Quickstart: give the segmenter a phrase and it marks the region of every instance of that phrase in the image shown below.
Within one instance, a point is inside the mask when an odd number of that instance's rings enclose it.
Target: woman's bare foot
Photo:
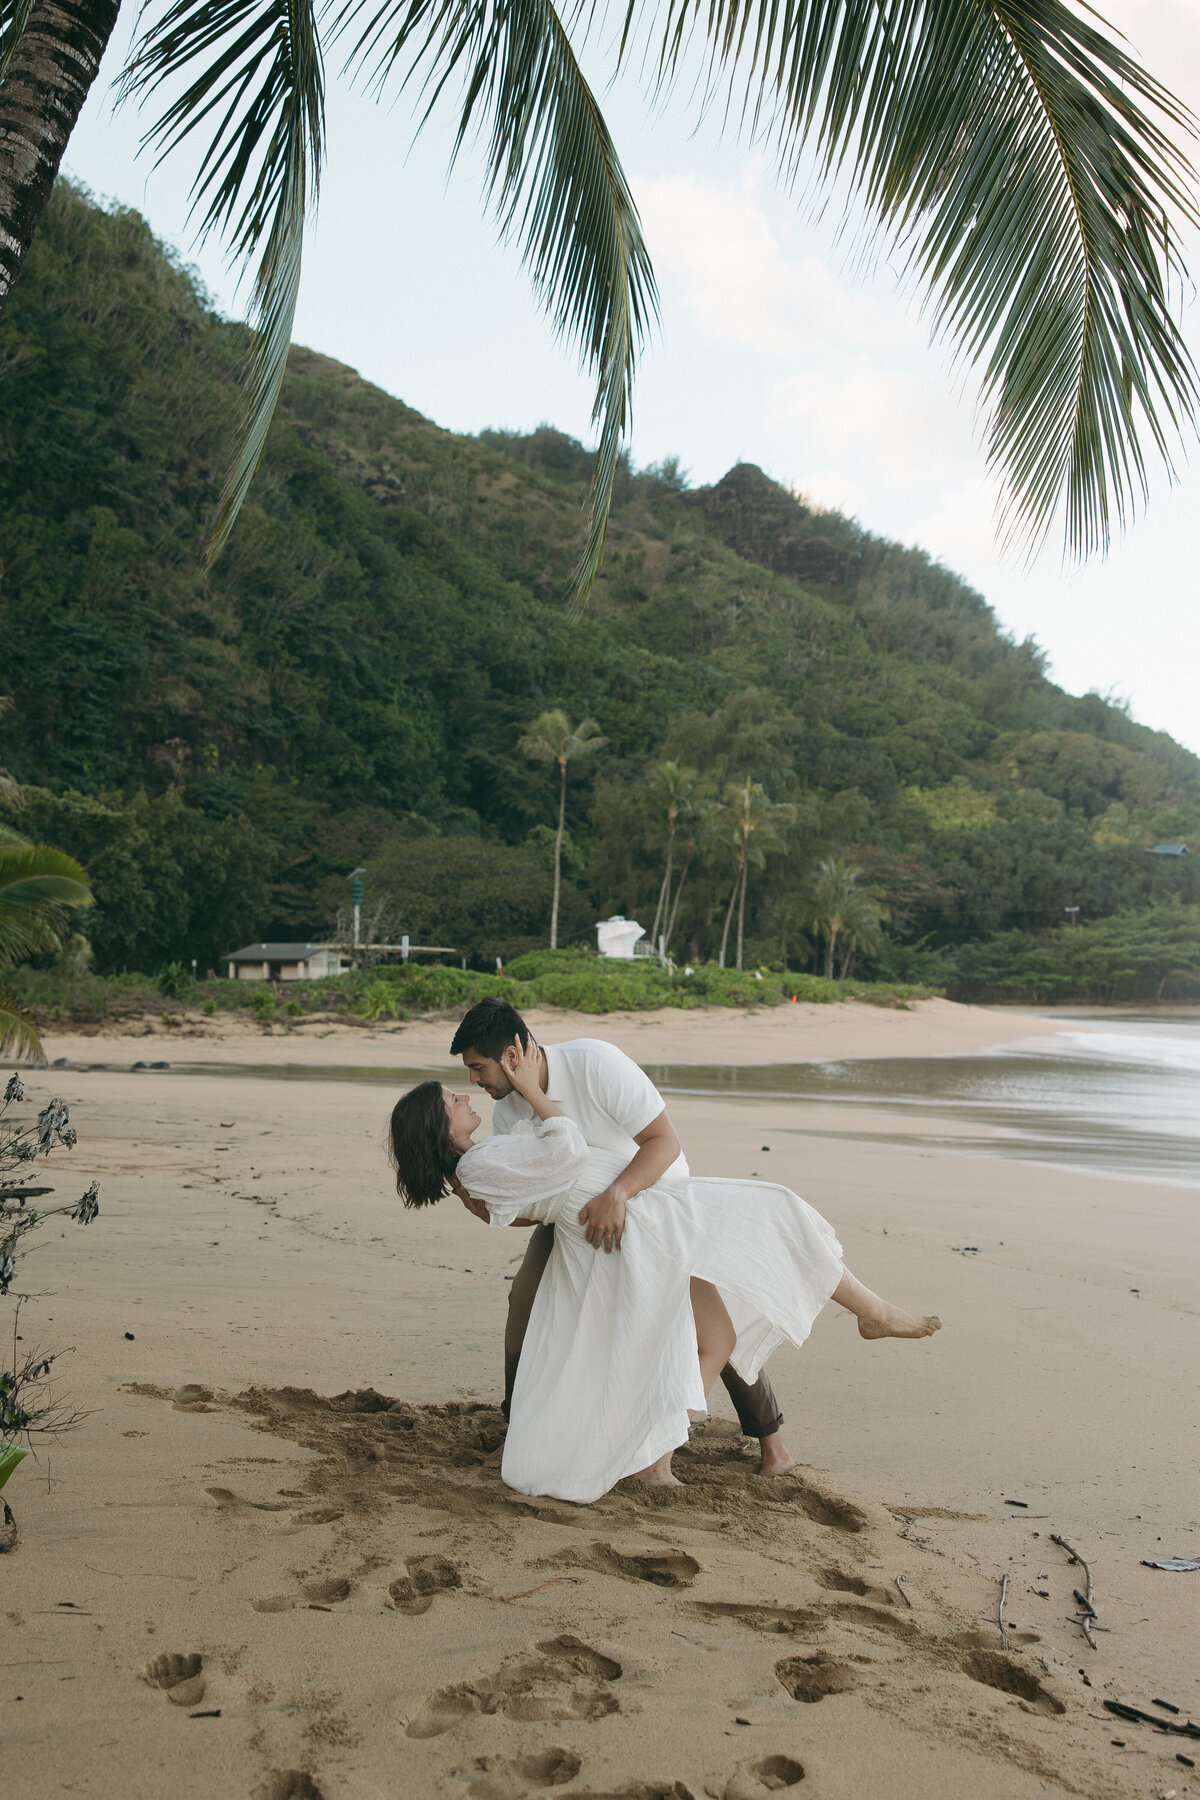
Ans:
[[[671,1466],[673,1451],[669,1451],[655,1462],[642,1470],[635,1473],[632,1478],[653,1486],[684,1486],[674,1475]]]
[[[858,1321],[859,1334],[865,1339],[902,1338],[915,1339],[929,1337],[941,1329],[941,1320],[936,1316],[914,1315],[887,1303],[881,1303],[879,1310],[867,1316],[860,1315]]]
[[[760,1475],[770,1478],[781,1475],[794,1466],[794,1461],[783,1442],[781,1435],[776,1432],[760,1440],[761,1457],[758,1471]]]

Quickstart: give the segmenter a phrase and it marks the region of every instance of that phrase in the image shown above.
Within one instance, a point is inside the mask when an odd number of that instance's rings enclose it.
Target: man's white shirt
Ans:
[[[578,1125],[588,1145],[624,1155],[629,1162],[637,1152],[636,1136],[664,1111],[663,1098],[641,1068],[621,1050],[601,1040],[580,1038],[556,1045],[543,1045],[548,1074],[547,1097]],[[518,1123],[535,1116],[527,1101],[514,1092],[494,1103],[492,1131],[500,1136],[510,1133]],[[682,1180],[691,1174],[682,1151],[660,1179]]]

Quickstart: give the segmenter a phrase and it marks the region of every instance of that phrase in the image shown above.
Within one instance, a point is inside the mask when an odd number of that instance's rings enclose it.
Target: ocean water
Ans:
[[[1081,1169],[1104,1175],[1200,1187],[1200,1015],[1055,1014],[1056,1033],[977,1054],[943,1058],[867,1059],[751,1066],[646,1064],[647,1072],[665,1095],[705,1096],[734,1105],[749,1100],[786,1104],[797,1129],[843,1138],[854,1138],[853,1108],[896,1116],[895,1141]],[[447,1080],[446,1067],[177,1063],[170,1070],[138,1071],[139,1078],[169,1079],[172,1073],[203,1074],[214,1078],[349,1082],[398,1089],[430,1077]],[[847,1123],[806,1120],[807,1111],[832,1104],[849,1110]],[[873,1126],[871,1140],[889,1142],[889,1134]]]
[[[1151,1181],[1200,1186],[1200,1015],[1180,1017],[1069,1015],[1054,1013],[1055,1034],[972,1055],[949,1058],[874,1059],[751,1068],[692,1068],[648,1064],[648,1072],[664,1092],[860,1105],[904,1118],[896,1142],[919,1142]],[[955,1122],[953,1138],[937,1132],[938,1120]],[[852,1128],[831,1135],[853,1136]]]

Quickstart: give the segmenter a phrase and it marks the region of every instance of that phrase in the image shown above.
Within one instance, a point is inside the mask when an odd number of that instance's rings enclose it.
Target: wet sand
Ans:
[[[62,1384],[92,1416],[8,1484],[23,1541],[0,1565],[4,1775],[12,1793],[352,1800],[370,1796],[750,1797],[789,1790],[833,1800],[1200,1794],[1195,1773],[1175,1758],[1200,1746],[1109,1715],[1100,1702],[1168,1700],[1200,1720],[1199,1577],[1144,1569],[1141,1557],[1200,1555],[1194,1393],[1198,1356],[1196,1192],[931,1149],[864,1109],[806,1105],[802,1124],[778,1103],[679,1096],[671,1107],[696,1169],[785,1179],[834,1220],[856,1273],[901,1302],[941,1313],[946,1329],[926,1344],[861,1344],[848,1317],[827,1309],[807,1347],[772,1361],[798,1473],[764,1484],[718,1390],[714,1420],[677,1459],[685,1489],[652,1494],[626,1486],[589,1509],[521,1499],[499,1484],[497,1394],[505,1280],[523,1246],[449,1205],[413,1218],[388,1195],[381,1145],[387,1095],[355,1083],[66,1070],[31,1073],[30,1096],[70,1100],[81,1145],[51,1176],[67,1194],[100,1176],[102,1215],[92,1227],[50,1234],[27,1272],[42,1294],[21,1328],[48,1346],[75,1344]],[[910,1014],[855,1007],[543,1024],[544,1035],[610,1035],[641,1060],[729,1062],[968,1053],[1054,1025],[935,1003]],[[49,1039],[47,1054],[76,1059],[436,1063],[450,1028],[421,1025],[394,1032],[242,1032],[175,1043]],[[1100,1626],[1094,1652],[1071,1621],[1081,1577],[1051,1533],[1090,1559]],[[1008,1572],[1008,1652],[997,1625],[1000,1576]]]

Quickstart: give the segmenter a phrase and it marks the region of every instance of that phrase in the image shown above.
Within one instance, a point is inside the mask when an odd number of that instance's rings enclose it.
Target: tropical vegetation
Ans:
[[[36,1182],[38,1161],[77,1144],[68,1106],[53,1097],[33,1116],[12,1112],[26,1100],[21,1076],[12,1074],[0,1095],[0,1302],[6,1302],[0,1333],[0,1489],[4,1486],[26,1454],[34,1433],[56,1437],[79,1421],[79,1413],[54,1389],[53,1374],[60,1352],[44,1350],[20,1329],[23,1310],[32,1297],[20,1288],[21,1263],[48,1220],[65,1217],[87,1226],[99,1213],[98,1185],[94,1180],[76,1202],[39,1206],[40,1197],[55,1190]],[[0,1552],[12,1551],[19,1536],[11,1507],[4,1501],[0,1503]]]
[[[518,741],[518,748],[528,757],[557,765],[559,772],[559,797],[557,823],[554,840],[553,885],[549,940],[551,950],[558,948],[558,925],[561,890],[561,869],[565,825],[568,765],[575,759],[595,754],[605,743],[594,720],[586,719],[573,727],[559,707],[541,713]]]
[[[5,975],[16,965],[38,952],[62,952],[66,933],[66,909],[90,906],[93,898],[86,873],[72,858],[51,847],[22,843],[13,829],[5,827],[0,842],[0,1055],[14,1049],[20,1054],[36,1054],[40,1047],[35,1020],[10,986],[3,985]]]
[[[1037,644],[1007,638],[984,599],[936,561],[791,495],[749,464],[697,489],[674,467],[617,468],[607,561],[584,616],[563,612],[590,453],[556,430],[456,438],[316,353],[294,349],[260,474],[225,556],[208,570],[197,553],[220,490],[246,331],[220,319],[133,212],[104,210],[60,184],[0,327],[0,515],[4,521],[0,630],[13,708],[0,715],[0,825],[86,869],[95,901],[72,938],[4,975],[23,1005],[121,1010],[135,1001],[175,1012],[184,1002],[156,985],[173,966],[205,1005],[236,984],[205,981],[225,953],[252,940],[329,938],[354,868],[413,942],[449,945],[477,976],[547,945],[558,869],[558,945],[594,944],[594,921],[620,911],[663,937],[678,971],[742,958],[742,978],[803,972],[997,997],[1060,993],[1182,994],[1200,889],[1200,760],[1102,695],[1069,696],[1048,679]],[[565,762],[532,760],[519,747],[548,712],[593,722],[604,744]],[[839,859],[875,913],[850,944],[841,910],[832,955],[819,868]],[[282,1018],[310,1002],[288,988],[254,1003]]]
[[[1187,112],[1090,13],[1054,0],[855,0],[694,8],[680,0],[639,7],[628,0],[616,63],[642,62],[656,101],[692,87],[701,107],[738,123],[793,185],[803,171],[816,187],[840,177],[931,299],[936,325],[981,372],[990,461],[1002,478],[1010,524],[1040,536],[1063,507],[1068,544],[1083,552],[1101,545],[1146,491],[1146,447],[1167,457],[1196,414],[1196,374],[1173,315],[1172,286],[1183,275],[1178,233],[1196,222],[1189,167],[1177,141],[1190,127]],[[123,90],[157,112],[146,139],[162,156],[187,147],[200,230],[222,236],[235,260],[254,265],[254,341],[239,448],[222,494],[208,553],[225,545],[262,456],[286,372],[307,219],[317,201],[326,129],[324,60],[332,47],[376,99],[415,87],[426,115],[457,79],[462,95],[456,145],[478,138],[487,168],[486,192],[502,232],[519,242],[538,299],[595,377],[596,456],[586,545],[575,572],[575,597],[584,599],[600,567],[639,345],[655,307],[654,275],[619,156],[571,41],[600,19],[598,6],[581,6],[568,21],[546,0],[315,4],[315,0],[175,0],[137,16]],[[65,8],[51,0],[0,0],[0,311],[26,261],[71,132],[116,24],[119,0]],[[698,79],[676,81],[692,55]]]

